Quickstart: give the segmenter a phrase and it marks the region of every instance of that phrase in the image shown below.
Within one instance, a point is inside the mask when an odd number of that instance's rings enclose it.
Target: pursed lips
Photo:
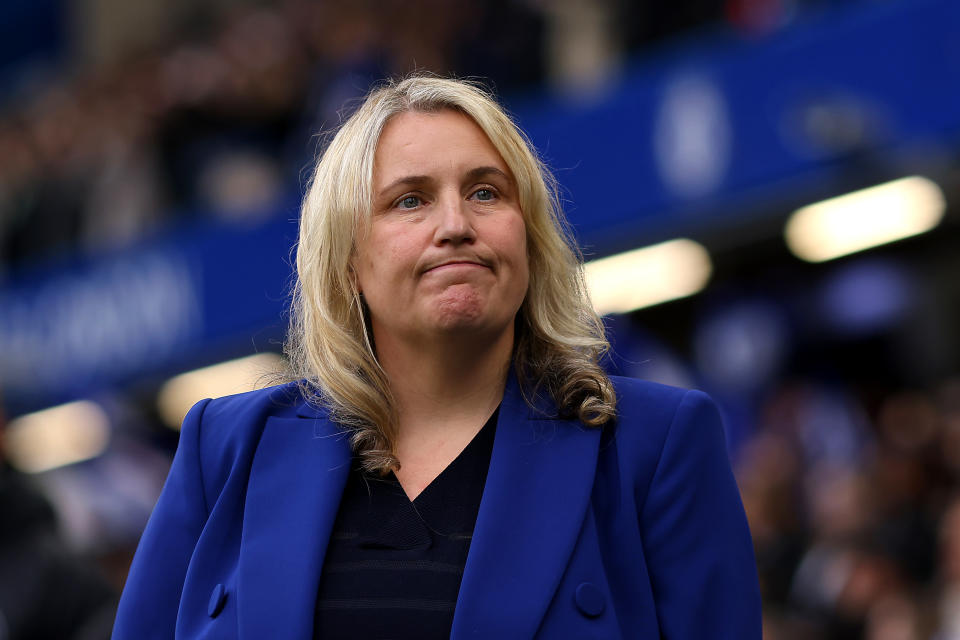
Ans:
[[[456,267],[475,267],[490,268],[489,265],[482,262],[470,260],[450,260],[431,266],[424,270],[424,273],[434,272],[445,268]]]

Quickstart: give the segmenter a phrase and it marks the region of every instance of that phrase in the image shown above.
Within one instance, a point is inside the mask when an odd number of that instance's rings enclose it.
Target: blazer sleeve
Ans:
[[[718,639],[749,640],[761,638],[761,608],[758,579],[752,543],[740,497],[729,463],[720,416],[709,396],[697,391],[689,391],[682,398],[666,435],[645,500],[638,508],[646,558],[662,637],[666,640]]]
[[[166,482],[137,548],[121,598],[112,636],[114,640],[165,638],[173,638],[186,573],[192,554],[208,516],[208,512],[200,467],[199,443],[202,416],[209,400],[204,400],[194,406],[184,419],[178,447]]]

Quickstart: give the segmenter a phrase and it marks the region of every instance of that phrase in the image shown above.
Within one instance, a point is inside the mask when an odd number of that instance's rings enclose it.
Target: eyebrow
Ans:
[[[493,175],[500,177],[512,183],[511,179],[505,172],[498,168],[493,166],[483,166],[472,169],[468,172],[466,177],[471,180],[474,180]]]
[[[412,175],[408,176],[404,176],[395,180],[380,190],[378,197],[383,197],[397,187],[403,185],[408,185],[412,186],[421,185],[430,182],[432,178],[426,175]],[[482,166],[469,170],[465,176],[467,180],[478,180],[490,176],[496,176],[501,178],[512,184],[512,180],[509,175],[502,170],[494,166]]]
[[[430,177],[425,175],[413,175],[409,176],[405,176],[393,181],[388,185],[381,189],[377,197],[383,197],[393,190],[397,187],[403,185],[408,185],[413,186],[423,184],[430,181]]]

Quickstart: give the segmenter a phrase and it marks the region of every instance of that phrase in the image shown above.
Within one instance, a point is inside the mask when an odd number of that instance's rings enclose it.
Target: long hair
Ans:
[[[582,258],[562,215],[555,179],[537,156],[530,142],[490,94],[472,82],[418,75],[376,87],[337,131],[316,165],[302,205],[290,328],[285,348],[294,378],[302,380],[305,394],[327,408],[332,418],[351,431],[351,444],[364,469],[384,473],[397,466],[394,446],[397,422],[395,405],[386,376],[378,362],[368,327],[366,309],[349,270],[357,236],[367,230],[371,216],[374,156],[383,128],[392,117],[407,111],[430,113],[451,109],[468,116],[482,129],[514,175],[526,229],[530,278],[527,292],[517,316],[513,366],[528,403],[539,394],[548,393],[563,417],[575,417],[588,426],[600,426],[615,418],[615,396],[612,384],[597,362],[609,347],[602,323],[590,304],[582,271]]]

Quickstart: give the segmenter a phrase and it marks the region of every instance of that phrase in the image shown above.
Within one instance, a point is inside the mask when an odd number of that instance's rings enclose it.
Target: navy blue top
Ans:
[[[363,640],[372,639],[449,639],[455,607],[492,453],[498,410],[465,448],[411,503],[393,472],[383,477],[361,472],[354,457],[326,552],[317,596],[314,638]]]

